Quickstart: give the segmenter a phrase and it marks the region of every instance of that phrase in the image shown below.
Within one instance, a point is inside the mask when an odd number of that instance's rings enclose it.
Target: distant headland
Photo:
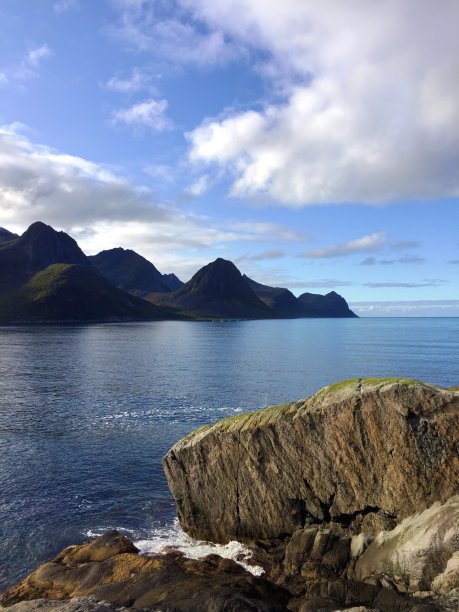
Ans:
[[[118,321],[179,319],[185,320],[310,318],[319,317],[358,317],[350,309],[345,299],[333,291],[325,295],[305,293],[296,298],[288,289],[263,285],[243,275],[231,261],[219,258],[200,269],[188,282],[184,283],[173,274],[163,274],[150,262],[134,251],[118,248],[103,251],[93,256],[86,256],[72,237],[41,222],[35,222],[20,236],[0,227],[0,323],[16,323]]]

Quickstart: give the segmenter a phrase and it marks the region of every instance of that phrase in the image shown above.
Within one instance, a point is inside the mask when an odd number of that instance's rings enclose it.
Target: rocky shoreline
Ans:
[[[134,545],[118,532],[109,532],[85,544],[70,547],[3,594],[0,602],[8,611],[45,610],[87,612],[128,608],[168,611],[247,611],[367,610],[428,612],[459,609],[459,393],[457,388],[444,389],[408,379],[358,379],[332,385],[301,401],[227,419],[197,430],[175,444],[163,461],[182,527],[193,537],[221,543],[237,540],[247,543],[253,554],[251,562],[265,570],[263,576],[255,576],[235,562],[212,554],[200,560],[189,560],[176,550],[153,556],[140,555]]]

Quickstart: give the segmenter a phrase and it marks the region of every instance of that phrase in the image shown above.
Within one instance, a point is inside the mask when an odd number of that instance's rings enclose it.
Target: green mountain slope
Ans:
[[[157,307],[149,302],[128,294],[114,287],[92,270],[79,265],[63,264],[53,264],[36,274],[21,287],[0,297],[0,322],[87,321],[130,320],[147,320],[176,318],[174,313]]]

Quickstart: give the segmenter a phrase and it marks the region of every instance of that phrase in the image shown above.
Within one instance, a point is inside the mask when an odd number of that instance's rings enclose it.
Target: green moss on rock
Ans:
[[[248,429],[254,429],[260,426],[266,425],[282,417],[290,418],[295,414],[297,410],[294,404],[285,403],[253,412],[235,415],[216,422],[213,426],[215,430],[230,431]]]

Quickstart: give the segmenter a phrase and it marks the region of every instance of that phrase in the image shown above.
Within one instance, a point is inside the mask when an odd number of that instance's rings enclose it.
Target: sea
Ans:
[[[459,385],[459,318],[364,318],[356,319],[309,319],[261,321],[157,322],[68,326],[0,327],[0,592],[66,547],[115,527],[131,538],[144,553],[160,552],[164,546],[175,545],[193,557],[215,551],[225,556],[241,558],[244,551],[236,542],[223,547],[191,540],[181,531],[162,467],[162,457],[175,442],[198,426],[232,415],[306,397],[324,386],[347,378],[396,376],[414,378],[442,386]]]

